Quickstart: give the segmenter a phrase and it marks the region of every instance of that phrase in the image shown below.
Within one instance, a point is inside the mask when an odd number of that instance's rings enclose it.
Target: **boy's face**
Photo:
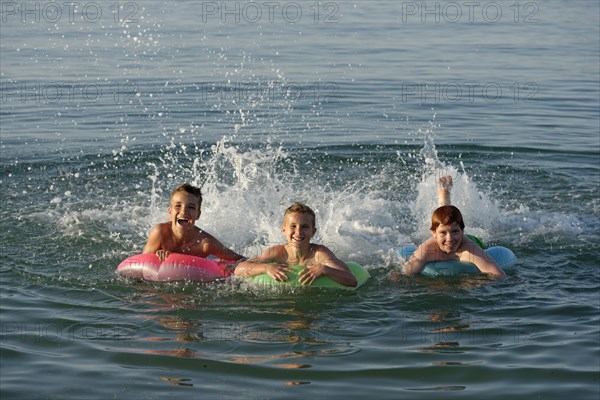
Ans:
[[[449,254],[457,251],[462,242],[463,236],[463,231],[460,227],[458,223],[454,222],[448,225],[439,225],[434,232],[432,230],[432,235],[436,238],[436,242],[439,248],[444,252]]]
[[[310,244],[310,241],[316,232],[313,221],[312,216],[306,213],[290,213],[285,218],[282,230],[289,244],[299,247],[302,245]]]
[[[187,192],[177,192],[172,196],[170,206],[168,210],[173,226],[184,228],[193,227],[200,215],[199,202],[197,197]]]

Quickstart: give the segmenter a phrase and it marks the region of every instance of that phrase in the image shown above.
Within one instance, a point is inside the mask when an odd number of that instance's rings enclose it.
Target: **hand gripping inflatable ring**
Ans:
[[[346,286],[339,283],[328,277],[322,276],[317,279],[309,286],[301,284],[298,280],[298,272],[307,267],[303,266],[290,266],[293,271],[287,273],[289,280],[281,282],[277,281],[267,274],[262,274],[246,278],[249,281],[261,285],[278,285],[298,287],[313,287],[326,288],[349,289],[355,289],[361,286],[370,278],[370,274],[365,268],[358,264],[353,262],[347,262],[346,264],[356,279],[357,281],[357,287],[352,287]]]
[[[447,261],[437,261],[427,263],[421,271],[422,275],[433,277],[442,276],[456,276],[474,274],[480,273],[479,269],[472,263],[451,260]],[[494,246],[485,250],[494,260],[499,267],[505,270],[515,265],[517,259],[514,253],[508,248],[501,246]],[[407,245],[398,249],[399,254],[407,261],[418,247],[415,245]]]

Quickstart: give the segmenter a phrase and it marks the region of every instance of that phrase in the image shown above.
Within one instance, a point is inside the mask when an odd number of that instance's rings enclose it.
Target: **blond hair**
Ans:
[[[312,217],[313,227],[316,226],[316,217],[314,211],[309,207],[301,203],[297,202],[296,202],[286,209],[284,215],[284,221],[289,214],[295,213],[304,214],[308,214]]]

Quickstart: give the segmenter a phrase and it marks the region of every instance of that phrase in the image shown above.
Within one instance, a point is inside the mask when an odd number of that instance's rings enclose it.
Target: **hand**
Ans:
[[[286,272],[293,272],[286,264],[267,264],[265,268],[266,269],[266,273],[274,279],[279,282],[283,282],[289,279]]]
[[[451,190],[451,189],[453,185],[453,181],[451,176],[443,176],[439,178],[438,183],[438,187],[442,189],[444,189],[448,191]]]
[[[306,285],[310,286],[317,279],[321,276],[325,274],[325,270],[326,266],[323,264],[314,264],[312,265],[306,267],[308,268],[301,270],[298,274],[298,280],[303,286]]]
[[[437,183],[438,197],[438,206],[442,206],[451,205],[450,194],[451,189],[453,184],[451,176],[444,176],[440,177]]]
[[[217,264],[223,268],[223,273],[228,274],[232,274],[236,267],[236,264],[228,262],[223,260],[219,260]]]
[[[165,261],[172,252],[167,250],[159,250],[155,253],[161,262]]]

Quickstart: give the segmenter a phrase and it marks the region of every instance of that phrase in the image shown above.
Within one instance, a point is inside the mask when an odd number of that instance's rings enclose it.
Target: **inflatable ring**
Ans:
[[[481,239],[471,234],[465,234],[464,236],[468,237],[471,240],[476,244],[483,249],[486,249],[487,247]]]
[[[348,262],[347,265],[357,281],[356,287],[350,287],[341,284],[328,277],[323,276],[316,279],[310,287],[348,289],[355,289],[361,286],[370,278],[370,274],[365,268],[358,264],[353,262]],[[287,273],[289,280],[281,282],[277,281],[267,274],[262,274],[246,278],[245,279],[251,282],[261,285],[277,285],[299,287],[309,287],[298,282],[298,272],[307,267],[303,266],[297,266],[290,266],[293,271]]]
[[[170,254],[165,261],[161,262],[155,254],[151,253],[147,254],[139,254],[128,258],[121,262],[115,272],[120,275],[131,278],[152,281],[179,281],[183,280],[207,282],[229,277],[232,273],[232,269],[228,267],[226,263],[211,259],[175,253]]]
[[[472,263],[449,260],[447,261],[437,261],[427,263],[421,271],[422,275],[433,277],[440,276],[456,276],[474,274],[480,273],[479,269]],[[517,260],[515,254],[508,248],[501,246],[494,246],[485,250],[494,260],[498,266],[504,270],[515,265]],[[400,247],[399,253],[405,260],[409,259],[418,247],[414,245]]]

